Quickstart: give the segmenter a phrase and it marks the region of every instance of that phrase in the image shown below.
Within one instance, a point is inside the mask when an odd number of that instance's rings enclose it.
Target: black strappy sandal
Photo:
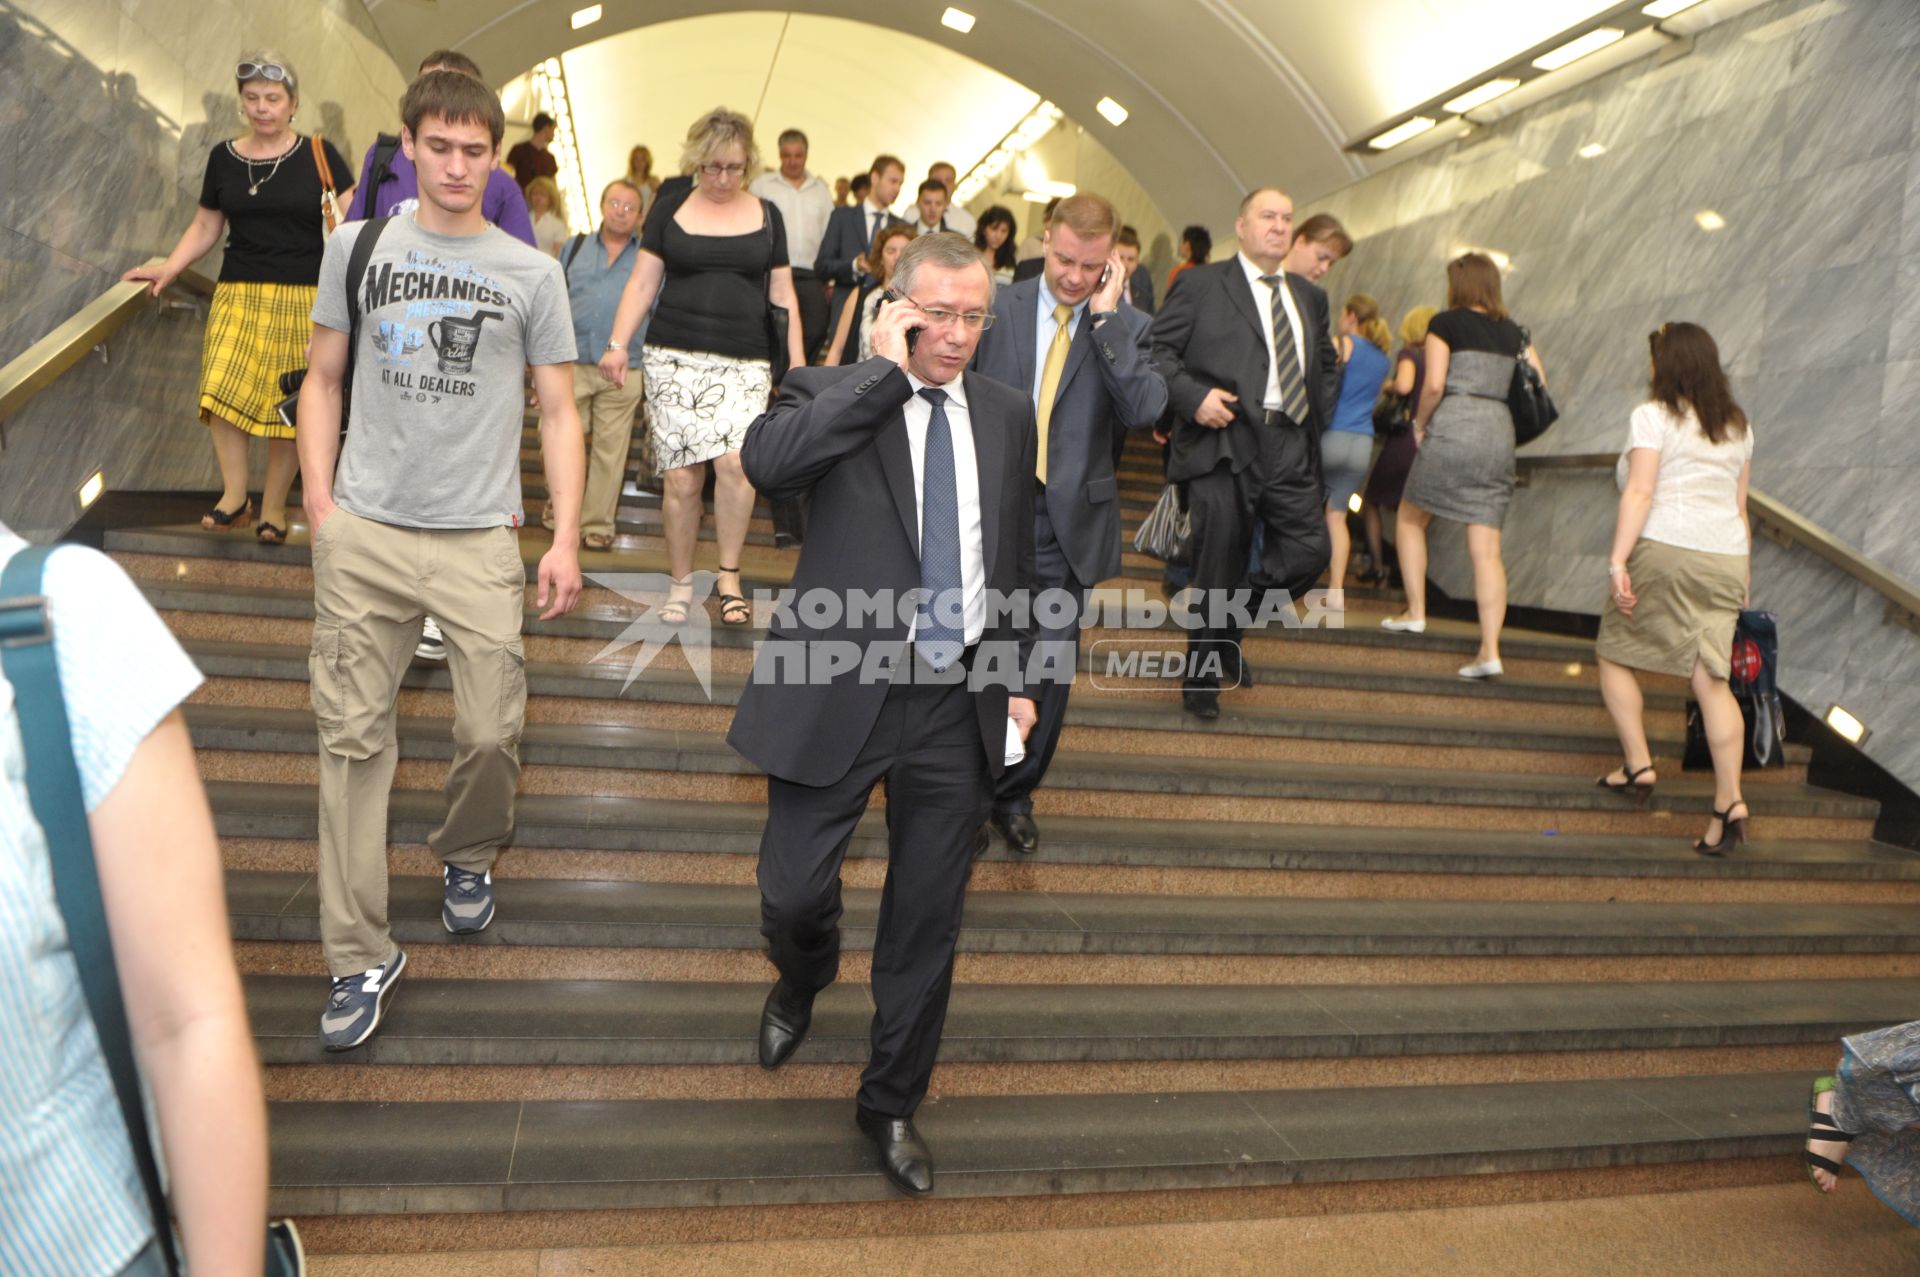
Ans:
[[[1620,768],[1627,778],[1619,785],[1611,782],[1606,775],[1596,780],[1596,785],[1616,794],[1633,796],[1637,807],[1645,808],[1654,793],[1654,782],[1641,783],[1636,778],[1656,769],[1652,763],[1637,769],[1624,762]]]
[[[723,593],[718,596],[722,623],[731,626],[741,626],[750,623],[752,611],[749,601],[741,595]],[[718,567],[720,573],[740,574],[739,567]]]
[[[1847,1132],[1837,1126],[1830,1115],[1818,1112],[1817,1095],[1834,1090],[1835,1079],[1829,1075],[1815,1080],[1808,1104],[1809,1126],[1807,1143],[1822,1142],[1850,1143],[1858,1134]],[[1802,1151],[1802,1159],[1806,1166],[1809,1180],[1819,1189],[1819,1183],[1814,1174],[1815,1169],[1826,1171],[1837,1178],[1843,1174],[1843,1165],[1814,1153],[1809,1148]]]
[[[285,544],[287,535],[286,530],[270,522],[262,520],[256,530],[256,536],[259,542],[263,544],[277,546]]]
[[[230,531],[237,528],[244,528],[253,521],[254,510],[249,496],[238,510],[230,512],[221,510],[217,505],[204,514],[201,521],[202,529],[209,530]]]
[[[1703,836],[1691,845],[1696,852],[1705,856],[1718,857],[1736,849],[1746,841],[1746,826],[1751,812],[1737,820],[1731,818],[1733,810],[1747,806],[1746,800],[1742,799],[1731,803],[1726,811],[1712,810],[1712,818],[1719,819],[1723,826],[1720,841],[1709,845]]]

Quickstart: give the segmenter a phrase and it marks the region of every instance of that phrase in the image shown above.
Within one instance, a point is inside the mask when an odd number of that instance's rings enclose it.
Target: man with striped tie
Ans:
[[[1235,257],[1189,269],[1163,304],[1153,322],[1153,362],[1166,378],[1170,405],[1178,418],[1168,458],[1168,480],[1182,483],[1192,523],[1192,583],[1206,612],[1203,626],[1191,630],[1183,700],[1187,711],[1202,719],[1218,718],[1220,683],[1240,684],[1239,618],[1221,605],[1230,592],[1251,586],[1250,612],[1268,590],[1282,590],[1297,598],[1315,586],[1330,557],[1318,437],[1328,424],[1339,381],[1339,358],[1330,337],[1327,296],[1317,285],[1282,270],[1292,236],[1293,202],[1277,188],[1261,188],[1243,198],[1235,225],[1240,247]],[[1260,567],[1249,576],[1246,568],[1255,521],[1266,528]]]
[[[911,1120],[928,1086],[944,1022],[963,900],[979,832],[1016,737],[1023,743],[1037,715],[1024,678],[1034,639],[1030,612],[1018,605],[1035,585],[1035,414],[1029,395],[965,369],[993,316],[993,281],[971,240],[938,232],[908,244],[893,272],[896,301],[880,309],[870,360],[839,368],[794,368],[772,409],[748,428],[740,460],[755,488],[775,499],[811,496],[811,523],[788,596],[774,614],[729,734],[729,744],[768,774],[768,816],[759,851],[762,924],[779,977],[764,1006],[757,1045],[761,1066],[774,1070],[792,1056],[807,1035],[815,997],[839,972],[840,866],[875,783],[887,783],[889,859],[872,954],[872,1051],[856,1102],[857,1125],[879,1148],[882,1170],[896,1187],[915,1196],[932,1191],[932,1160]]]

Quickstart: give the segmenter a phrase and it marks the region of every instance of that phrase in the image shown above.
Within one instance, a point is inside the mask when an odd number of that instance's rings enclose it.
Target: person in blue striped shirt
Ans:
[[[74,750],[134,1046],[157,1110],[160,1148],[188,1270],[196,1277],[256,1275],[263,1270],[268,1142],[264,1098],[229,936],[216,834],[179,705],[203,679],[126,573],[98,552],[73,546],[50,557],[45,583]],[[83,995],[54,890],[45,837],[31,810],[22,738],[12,686],[0,674],[0,1060],[0,1272],[8,1277],[147,1277],[164,1271],[126,1129]],[[0,568],[27,544],[0,524]]]

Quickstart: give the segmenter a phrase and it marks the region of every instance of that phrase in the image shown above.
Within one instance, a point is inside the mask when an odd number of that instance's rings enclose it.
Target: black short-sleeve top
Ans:
[[[276,159],[247,161],[224,142],[214,146],[209,154],[199,204],[220,211],[226,219],[228,234],[220,282],[263,282],[314,285],[317,280],[326,239],[321,204],[322,185],[309,136],[297,135],[291,147]],[[346,190],[354,181],[354,168],[333,146],[322,139],[336,192]]]
[[[649,345],[738,358],[770,359],[765,321],[768,271],[789,265],[783,220],[776,206],[759,200],[765,221],[760,229],[737,235],[705,235],[688,232],[673,219],[684,197],[678,200],[659,199],[650,212],[640,247],[662,259],[666,269],[646,340]]]
[[[1438,336],[1453,352],[1470,351],[1490,352],[1515,358],[1521,353],[1524,341],[1521,329],[1510,319],[1495,319],[1468,308],[1452,308],[1435,315],[1429,324],[1429,333]]]

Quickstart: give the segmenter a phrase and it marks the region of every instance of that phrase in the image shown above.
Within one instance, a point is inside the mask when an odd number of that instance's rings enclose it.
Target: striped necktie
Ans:
[[[923,461],[921,523],[921,585],[924,596],[916,615],[914,642],[922,657],[936,671],[943,671],[959,658],[964,644],[964,628],[940,619],[959,615],[964,601],[955,453],[944,405],[949,396],[945,390],[929,386],[917,393],[931,405]]]
[[[1074,307],[1063,303],[1055,306],[1053,312],[1056,328],[1046,355],[1039,389],[1036,416],[1038,437],[1036,475],[1043,485],[1047,477],[1049,425],[1072,339],[1070,327]]]
[[[1310,408],[1293,327],[1283,302],[1281,290],[1286,287],[1284,277],[1278,274],[1261,276],[1261,280],[1272,290],[1270,307],[1280,396],[1280,411],[1296,424],[1307,425]]]

